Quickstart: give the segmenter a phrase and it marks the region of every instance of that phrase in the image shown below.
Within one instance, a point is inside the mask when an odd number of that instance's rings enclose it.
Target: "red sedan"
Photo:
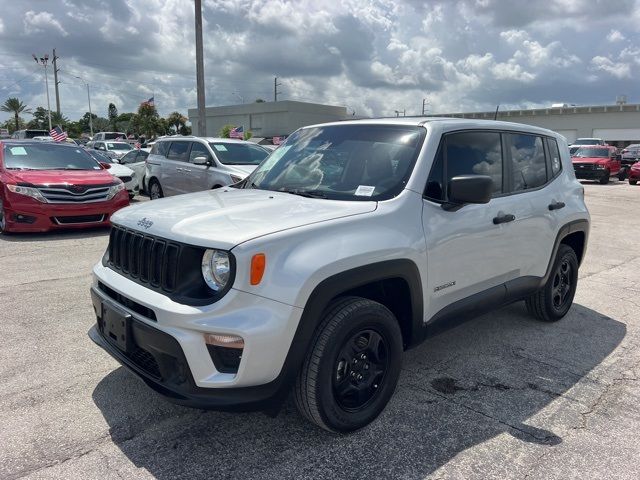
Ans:
[[[640,179],[640,162],[635,162],[631,167],[629,171],[629,184],[634,185],[636,185]]]
[[[129,198],[123,183],[111,175],[105,167],[95,161],[83,150],[76,146],[45,142],[4,140],[0,144],[0,232],[41,232],[61,228],[82,228],[109,225],[110,216],[119,209],[129,204]]]

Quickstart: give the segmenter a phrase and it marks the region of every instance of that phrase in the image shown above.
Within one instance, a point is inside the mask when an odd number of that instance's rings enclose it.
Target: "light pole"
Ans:
[[[31,54],[37,64],[40,63],[44,66],[45,74],[45,83],[47,102],[47,108],[48,118],[49,130],[53,129],[52,128],[51,118],[50,105],[49,93],[48,86],[48,82],[47,67],[49,56],[50,55],[46,54],[42,57],[38,58],[35,54]]]
[[[87,82],[82,78],[78,76],[73,75],[73,77],[78,79],[82,81],[86,85],[87,89],[87,94],[89,111],[90,117],[89,115],[90,136],[93,137],[92,115],[90,99],[90,94],[89,83]]]
[[[242,104],[244,104],[244,98],[242,96],[235,92],[232,92],[232,94],[236,96],[240,99]]]

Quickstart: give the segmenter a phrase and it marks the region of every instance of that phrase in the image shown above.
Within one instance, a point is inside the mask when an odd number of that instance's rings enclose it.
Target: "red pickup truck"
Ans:
[[[614,176],[621,180],[626,179],[626,172],[621,167],[621,159],[616,148],[611,146],[590,145],[588,146],[582,146],[575,151],[572,156],[572,161],[576,177],[577,179],[595,180],[602,184],[609,183],[610,177]]]

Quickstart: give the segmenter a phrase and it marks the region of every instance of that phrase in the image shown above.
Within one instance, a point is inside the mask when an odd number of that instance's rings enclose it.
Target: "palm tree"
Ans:
[[[14,113],[15,125],[16,130],[20,129],[19,128],[19,114],[23,112],[30,112],[30,109],[17,98],[8,98],[0,108],[3,112],[10,112]]]
[[[168,124],[175,128],[177,134],[179,133],[180,127],[185,126],[188,120],[185,116],[180,113],[176,111],[169,114],[166,120]]]

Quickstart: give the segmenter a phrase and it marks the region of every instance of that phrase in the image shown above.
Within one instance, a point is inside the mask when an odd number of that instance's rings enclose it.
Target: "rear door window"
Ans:
[[[542,136],[516,133],[511,133],[507,135],[507,141],[511,163],[512,190],[515,192],[539,187],[543,185],[547,182],[547,168]]]
[[[171,142],[171,144],[168,151],[167,158],[171,160],[180,161],[184,162],[188,161],[187,153],[189,149],[190,142],[179,141],[175,142]]]

